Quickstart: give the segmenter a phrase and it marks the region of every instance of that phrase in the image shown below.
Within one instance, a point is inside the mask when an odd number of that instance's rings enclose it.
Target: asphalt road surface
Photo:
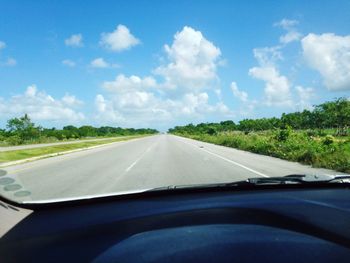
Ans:
[[[337,172],[324,169],[316,169],[300,164],[220,146],[171,135],[155,135],[116,143],[85,151],[69,154],[4,168],[0,172],[0,194],[21,200],[41,200],[67,198],[152,188],[173,185],[179,185],[209,183],[228,182],[240,180],[252,177],[264,177],[281,176],[298,173],[327,174],[337,174]]]

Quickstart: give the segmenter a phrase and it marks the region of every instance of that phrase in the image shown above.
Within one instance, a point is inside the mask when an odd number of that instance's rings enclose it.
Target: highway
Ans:
[[[20,200],[41,200],[67,198],[73,198],[81,196],[106,194],[132,190],[146,189],[171,185],[178,185],[227,182],[241,180],[252,177],[262,177],[281,176],[298,173],[327,174],[339,174],[334,171],[323,169],[315,169],[311,167],[266,156],[260,155],[171,135],[157,135],[119,142],[98,148],[45,159],[4,168],[0,172],[0,194],[12,198],[16,198]]]

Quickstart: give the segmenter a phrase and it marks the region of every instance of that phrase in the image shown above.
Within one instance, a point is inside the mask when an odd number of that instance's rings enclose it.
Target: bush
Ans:
[[[288,139],[292,132],[292,129],[290,127],[286,127],[288,128],[280,130],[279,131],[277,134],[276,139],[279,141],[286,141]]]
[[[317,135],[321,137],[323,137],[327,135],[327,132],[325,130],[319,129],[317,131]]]
[[[323,140],[323,145],[330,145],[334,143],[335,139],[332,135],[326,135],[326,136]]]
[[[210,135],[215,135],[216,134],[216,130],[213,128],[208,128],[207,132],[206,133]]]
[[[10,145],[19,145],[23,143],[23,142],[22,138],[18,135],[13,135],[9,137],[6,140],[6,142]]]
[[[313,130],[307,130],[306,133],[307,136],[310,137],[316,137],[318,135],[317,131]]]

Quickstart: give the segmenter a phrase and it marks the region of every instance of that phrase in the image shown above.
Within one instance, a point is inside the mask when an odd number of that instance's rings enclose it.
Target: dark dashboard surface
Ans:
[[[204,191],[196,192],[184,191],[168,194],[164,191],[162,193],[142,194],[123,198],[100,200],[88,203],[70,203],[40,207],[26,217],[4,235],[0,240],[0,262],[188,262],[350,262],[350,191],[346,188],[330,188],[328,189],[297,189],[242,191]],[[0,216],[1,210],[16,214],[18,211],[0,206]]]

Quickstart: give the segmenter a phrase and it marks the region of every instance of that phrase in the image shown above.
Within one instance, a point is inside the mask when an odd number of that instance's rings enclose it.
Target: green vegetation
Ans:
[[[299,112],[284,114],[279,118],[245,119],[236,124],[231,120],[218,123],[203,123],[196,125],[191,124],[184,126],[178,126],[168,131],[170,133],[212,143],[240,149],[257,153],[276,157],[292,161],[296,161],[316,167],[322,167],[350,173],[350,105],[350,101],[343,98],[331,102],[327,102],[317,106],[311,111],[306,110]]]
[[[140,137],[147,136],[145,135],[135,135],[133,136],[129,136],[119,137],[103,140],[94,141],[80,142],[69,144],[64,144],[52,146],[36,148],[10,151],[0,152],[0,162],[6,162],[20,160],[28,158],[40,156],[48,154],[52,154],[62,152],[83,148],[111,143],[119,141],[127,140]]]
[[[55,142],[60,141],[80,139],[95,137],[110,137],[123,136],[142,135],[159,133],[154,129],[141,129],[125,128],[105,126],[97,128],[85,125],[78,128],[72,125],[66,126],[61,129],[53,128],[49,129],[37,126],[32,122],[27,114],[22,117],[8,120],[6,129],[0,129],[0,146],[14,145]]]

